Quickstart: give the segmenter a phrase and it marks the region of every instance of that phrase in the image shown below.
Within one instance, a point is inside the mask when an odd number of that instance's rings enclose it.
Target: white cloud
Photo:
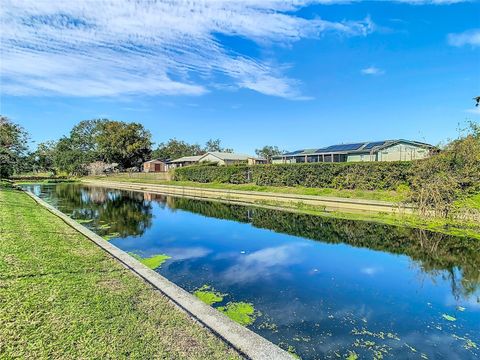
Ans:
[[[233,283],[245,283],[257,281],[260,278],[269,278],[276,274],[283,273],[285,267],[301,262],[301,253],[300,249],[308,245],[301,243],[297,244],[285,245],[274,247],[265,248],[246,255],[243,255],[237,258],[237,262],[225,271],[223,277]]]
[[[473,29],[462,33],[453,33],[448,35],[447,40],[451,46],[460,47],[464,46],[469,45],[473,47],[480,46],[480,29]]]
[[[363,267],[365,268],[361,268],[360,271],[362,273],[371,276],[375,275],[378,273],[383,271],[383,268],[379,267]]]
[[[295,15],[296,11],[311,1],[294,2],[285,0],[248,0],[240,2],[226,0],[194,1],[166,1],[142,2],[131,0],[66,1],[2,0],[1,23],[2,61],[0,65],[3,93],[17,95],[29,95],[58,94],[70,96],[112,96],[122,94],[163,94],[200,95],[210,91],[206,84],[213,86],[218,82],[227,82],[237,88],[245,88],[268,95],[300,99],[304,98],[299,91],[299,81],[286,77],[283,66],[235,52],[220,41],[218,35],[237,36],[256,42],[260,46],[271,44],[285,45],[306,38],[314,38],[329,32],[350,36],[365,36],[375,29],[371,20],[332,22],[318,18],[306,19]],[[337,3],[342,1],[323,0],[318,3]]]
[[[447,5],[461,3],[467,2],[471,2],[471,0],[392,0],[398,2],[411,4],[416,5],[424,5],[428,4],[439,5]]]
[[[382,75],[386,72],[385,71],[381,69],[374,66],[370,66],[370,67],[365,68],[361,70],[361,73],[365,75]]]

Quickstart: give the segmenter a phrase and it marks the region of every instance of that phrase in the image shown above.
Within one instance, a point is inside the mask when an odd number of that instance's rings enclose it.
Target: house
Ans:
[[[202,156],[198,161],[199,163],[206,162],[215,163],[219,165],[249,164],[250,165],[266,163],[265,159],[253,157],[248,155],[222,152],[208,152]]]
[[[154,159],[143,163],[143,172],[149,173],[154,172],[164,172],[168,171],[168,162],[157,159]]]
[[[197,156],[189,156],[180,158],[169,162],[168,165],[169,169],[179,167],[191,165],[198,163],[214,163],[218,165],[250,164],[248,165],[261,164],[266,163],[266,159],[253,157],[248,155],[222,152],[208,152],[204,154]]]
[[[198,163],[199,159],[204,155],[199,155],[197,156],[186,156],[173,160],[168,163],[168,169],[192,165]]]
[[[408,161],[422,159],[428,157],[435,148],[433,145],[420,142],[401,139],[397,140],[390,140],[334,145],[317,149],[307,149],[299,150],[272,157],[272,163],[276,164],[283,163],[344,162],[383,161]]]

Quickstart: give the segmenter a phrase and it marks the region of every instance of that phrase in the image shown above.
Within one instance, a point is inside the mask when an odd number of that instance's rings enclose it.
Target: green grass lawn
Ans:
[[[124,174],[119,174],[106,177],[88,177],[85,179],[111,181],[118,181],[134,183],[153,184],[167,185],[186,186],[204,188],[229,190],[252,191],[305,195],[328,196],[332,197],[351,198],[373,200],[381,200],[391,202],[399,202],[405,200],[405,194],[401,192],[380,190],[373,191],[363,190],[342,190],[326,188],[289,187],[267,186],[261,186],[253,184],[235,184],[213,183],[200,183],[188,181],[170,181],[160,180],[147,176],[145,178],[137,177],[130,177]]]
[[[480,192],[476,194],[472,195],[465,198],[456,202],[457,207],[464,207],[466,208],[480,210]]]
[[[224,343],[171,304],[166,297],[126,269],[93,243],[35,202],[24,193],[10,188],[5,184],[0,184],[0,302],[0,358],[49,359],[53,358],[72,359],[122,358],[137,359],[238,359],[238,355]]]

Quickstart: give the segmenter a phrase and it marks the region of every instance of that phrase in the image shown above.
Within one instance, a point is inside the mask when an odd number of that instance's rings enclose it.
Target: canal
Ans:
[[[272,342],[304,359],[469,359],[477,359],[480,355],[480,241],[461,237],[455,237],[413,228],[389,226],[371,222],[346,220],[280,211],[257,207],[66,183],[53,185],[23,185],[29,190],[115,245],[155,268],[157,272]]]

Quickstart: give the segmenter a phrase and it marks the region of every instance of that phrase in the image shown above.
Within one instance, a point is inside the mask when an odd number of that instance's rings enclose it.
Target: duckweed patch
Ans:
[[[453,322],[456,321],[456,318],[450,315],[446,314],[442,314],[442,316],[445,320]]]
[[[143,258],[139,255],[134,253],[129,253],[129,255],[130,255],[151,269],[154,270],[160,267],[167,260],[171,258],[172,257],[165,254],[160,254],[147,258]]]
[[[277,333],[278,332],[278,328],[277,324],[276,324],[272,322],[266,321],[262,323],[258,326],[258,329],[264,329],[272,331],[273,333]]]
[[[222,312],[234,321],[244,326],[247,326],[253,324],[257,317],[262,315],[261,313],[255,310],[254,306],[250,303],[242,302],[229,302],[226,306],[222,306],[217,308],[218,310]]]
[[[120,236],[120,233],[116,232],[114,233],[112,233],[102,236],[105,240],[109,241],[114,238],[116,238]]]
[[[347,354],[346,359],[347,360],[357,360],[358,358],[358,354],[356,353],[357,352],[351,351]]]
[[[90,223],[95,219],[75,219],[75,221],[81,224],[85,224]]]
[[[226,296],[226,294],[222,294],[219,292],[215,291],[215,289],[210,286],[205,284],[194,292],[194,295],[202,301],[208,305],[212,305],[219,302],[223,301],[224,296]]]
[[[301,358],[297,353],[295,347],[291,345],[289,345],[287,349],[287,352],[293,356],[293,357],[297,359],[301,359]]]

